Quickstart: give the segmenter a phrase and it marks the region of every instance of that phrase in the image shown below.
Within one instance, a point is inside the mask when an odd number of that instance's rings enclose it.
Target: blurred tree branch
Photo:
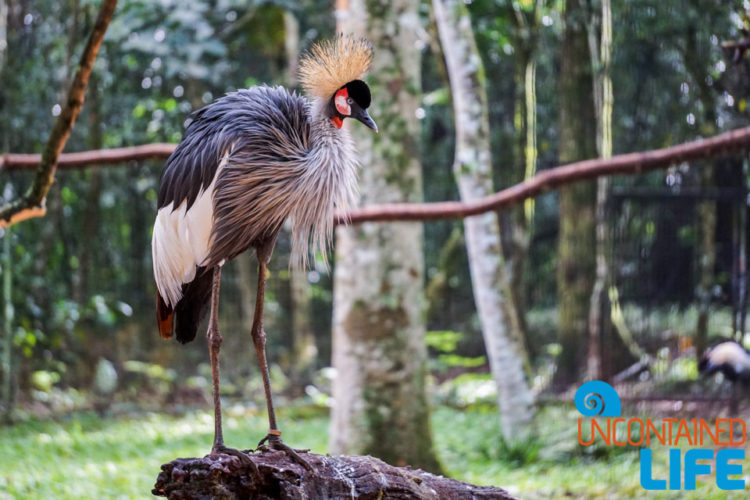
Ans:
[[[661,149],[617,155],[607,159],[590,159],[544,170],[527,180],[470,203],[454,201],[440,202],[376,204],[353,210],[347,214],[336,213],[336,224],[393,221],[414,221],[462,218],[504,208],[573,182],[604,176],[636,174],[668,167],[677,163],[701,159],[750,148],[750,127],[745,127],[714,136]],[[59,167],[68,169],[89,167],[94,164],[111,164],[148,159],[165,159],[173,152],[176,144],[157,143],[132,147],[86,151],[59,155]],[[29,169],[39,161],[40,155],[8,153],[0,157],[0,172]],[[5,211],[4,207],[0,213],[1,220]]]
[[[337,214],[337,223],[359,223],[373,221],[419,221],[469,217],[489,211],[505,208],[524,200],[574,182],[604,176],[628,174],[636,174],[667,167],[673,164],[705,158],[743,149],[750,148],[750,126],[706,138],[662,149],[617,155],[607,159],[593,159],[581,161],[541,171],[532,178],[504,189],[494,194],[470,203],[452,201],[446,202],[378,204],[354,210],[347,214]]]
[[[743,33],[745,37],[736,41],[726,41],[721,44],[722,49],[724,50],[726,54],[731,60],[733,64],[738,64],[742,59],[749,48],[750,50],[750,37],[747,33]]]
[[[165,143],[154,143],[150,144],[128,147],[103,149],[61,154],[58,159],[58,168],[65,169],[87,168],[93,165],[116,164],[128,161],[141,161],[151,159],[166,159],[175,149],[177,144]],[[8,172],[20,170],[27,170],[39,165],[42,157],[38,154],[25,154],[9,153],[0,156],[0,172]]]
[[[66,144],[76,120],[83,106],[85,93],[95,60],[116,6],[118,0],[103,0],[94,26],[80,60],[64,106],[56,121],[40,159],[33,182],[24,196],[0,206],[0,227],[6,227],[26,219],[43,216],[46,212],[45,205],[46,196],[53,182],[60,155]]]

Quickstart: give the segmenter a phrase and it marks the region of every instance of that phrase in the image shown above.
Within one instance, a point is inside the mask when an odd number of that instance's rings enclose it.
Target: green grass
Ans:
[[[21,499],[123,499],[148,497],[161,464],[178,457],[203,456],[209,451],[212,440],[213,420],[209,412],[197,412],[177,418],[165,415],[147,415],[136,418],[101,419],[92,414],[78,414],[59,422],[44,422],[32,421],[12,427],[0,428],[0,499],[16,498]],[[241,410],[231,409],[225,414],[225,442],[236,447],[253,447],[268,428],[265,417],[257,414],[243,414]],[[286,422],[284,438],[297,447],[310,448],[317,452],[325,452],[327,440],[327,418],[320,416],[304,420],[304,425],[293,425],[282,412],[281,419]]]
[[[568,408],[550,407],[538,414],[537,422],[540,442],[528,444],[527,448],[534,457],[539,447],[538,455],[529,463],[520,463],[516,457],[524,453],[512,453],[513,459],[509,459],[509,450],[505,449],[500,438],[496,410],[490,406],[463,412],[440,407],[433,413],[433,426],[438,452],[449,476],[472,483],[497,485],[524,499],[646,499],[725,500],[748,498],[747,491],[728,492],[717,489],[712,477],[699,479],[696,491],[657,492],[644,490],[640,485],[640,455],[637,449],[609,447],[580,447],[577,443],[577,411]],[[667,478],[668,469],[666,449],[654,448],[654,478]],[[746,479],[750,465],[744,463]]]
[[[177,457],[202,456],[208,451],[212,437],[212,418],[210,413],[201,411],[178,417],[150,413],[136,417],[101,419],[92,414],[76,414],[60,421],[30,421],[11,427],[0,427],[0,499],[110,499],[148,498],[161,464]],[[718,490],[710,480],[700,483],[696,492],[655,493],[642,490],[639,483],[639,455],[637,451],[622,451],[603,448],[581,450],[576,444],[576,412],[553,407],[539,414],[539,441],[511,450],[499,438],[497,413],[490,406],[461,410],[440,407],[433,412],[433,430],[436,448],[448,475],[468,482],[503,486],[523,499],[555,499],[562,498],[623,499],[630,498],[717,499],[746,498],[747,492],[728,493]],[[324,411],[281,411],[280,419],[286,441],[297,447],[311,448],[314,452],[326,453],[328,420]],[[230,406],[225,414],[225,438],[229,446],[251,447],[266,430],[265,415]],[[666,464],[661,460],[656,466],[655,476],[666,476]],[[655,450],[655,458],[666,457],[666,451]]]

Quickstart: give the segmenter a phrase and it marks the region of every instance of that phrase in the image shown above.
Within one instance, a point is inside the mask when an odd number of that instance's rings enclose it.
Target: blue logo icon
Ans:
[[[574,400],[576,408],[580,413],[586,417],[594,417],[598,416],[607,417],[617,417],[621,415],[621,402],[619,396],[613,387],[605,382],[596,380],[587,382],[578,388],[575,394]]]

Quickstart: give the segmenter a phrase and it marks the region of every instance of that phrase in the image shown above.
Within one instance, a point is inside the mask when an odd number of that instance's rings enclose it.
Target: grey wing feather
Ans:
[[[210,185],[222,160],[227,159],[226,165],[217,179],[214,196],[214,225],[211,250],[205,265],[210,267],[225,259],[229,260],[262,238],[276,234],[288,213],[284,204],[285,197],[299,177],[300,170],[304,168],[309,145],[310,129],[308,103],[304,98],[279,87],[260,86],[230,93],[194,113],[181,142],[167,161],[167,166],[162,177],[158,201],[159,209],[174,202],[175,208],[187,199],[187,210],[191,207],[202,190]]]
[[[214,200],[214,221],[213,241],[206,265],[213,265],[225,259],[229,260],[252,245],[261,243],[266,239],[276,236],[293,205],[296,184],[307,165],[307,156],[310,146],[310,130],[308,105],[305,99],[280,87],[256,87],[241,94],[246,101],[242,118],[237,125],[240,129],[240,133],[228,157],[226,167],[218,175]]]
[[[222,119],[224,115],[222,98],[214,103],[195,112],[191,116],[192,121],[188,126],[181,142],[167,161],[161,180],[157,205],[159,209],[174,202],[174,208],[178,207],[183,200],[187,200],[187,210],[191,207],[202,190],[210,184],[217,170],[222,152],[231,144],[235,135],[229,127],[227,121]]]

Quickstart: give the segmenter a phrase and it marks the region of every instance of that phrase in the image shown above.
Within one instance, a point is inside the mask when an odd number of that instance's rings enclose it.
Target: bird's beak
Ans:
[[[378,133],[378,128],[376,124],[372,119],[365,109],[360,108],[354,111],[351,117],[357,119],[369,128]]]

